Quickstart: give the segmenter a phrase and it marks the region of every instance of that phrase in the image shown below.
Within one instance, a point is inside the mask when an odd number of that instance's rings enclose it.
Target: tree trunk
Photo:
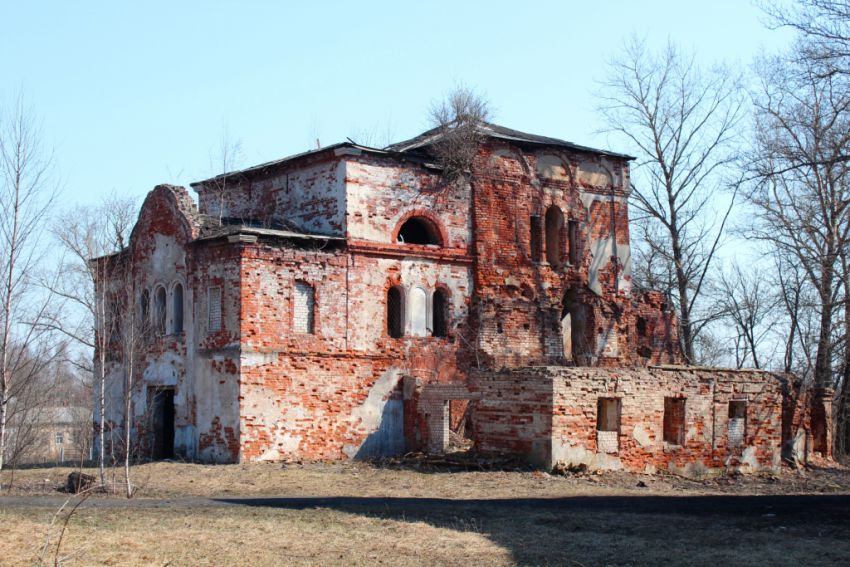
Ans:
[[[693,364],[694,360],[692,327],[690,319],[690,308],[688,286],[688,279],[683,267],[683,257],[679,232],[675,210],[675,203],[672,196],[673,192],[672,187],[668,187],[669,205],[671,213],[670,228],[671,241],[680,307],[680,339],[684,356],[688,364]]]
[[[132,379],[133,365],[130,361],[125,386],[125,405],[124,410],[125,414],[124,425],[124,440],[125,444],[124,465],[124,470],[127,498],[131,498],[133,494],[130,473],[131,432],[130,432],[132,420],[131,416],[132,404]]]
[[[827,388],[832,384],[831,351],[831,336],[833,317],[833,285],[834,269],[832,264],[824,265],[821,274],[821,283],[819,291],[820,299],[822,305],[819,324],[819,332],[814,373],[814,380],[816,388]]]

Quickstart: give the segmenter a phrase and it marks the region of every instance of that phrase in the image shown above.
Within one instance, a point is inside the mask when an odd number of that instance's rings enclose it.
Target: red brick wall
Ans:
[[[483,450],[523,454],[545,467],[561,463],[571,466],[584,465],[594,468],[645,471],[664,469],[691,475],[734,469],[749,471],[777,468],[780,464],[783,380],[766,372],[674,368],[626,369],[540,367],[498,372],[473,372],[472,389],[482,394],[475,416],[475,445]],[[606,453],[599,450],[597,440],[597,403],[600,398],[620,398],[621,417],[617,452]],[[685,442],[680,447],[663,441],[664,397],[685,398]],[[731,400],[745,400],[747,404],[747,430],[743,447],[731,448],[727,445],[728,405]]]
[[[610,366],[679,361],[673,318],[660,310],[660,302],[641,297],[635,306],[630,296],[631,285],[628,216],[625,200],[629,169],[626,160],[552,150],[523,150],[494,142],[482,148],[473,169],[472,200],[474,223],[476,319],[472,323],[480,337],[480,344],[486,356],[486,364],[495,367],[574,362],[564,355],[561,340],[561,319],[565,296],[570,289],[587,311],[586,343],[589,355],[577,363]],[[534,257],[533,245],[547,246],[545,234],[532,239],[532,216],[538,217],[545,233],[547,209],[558,206],[564,216],[561,256],[568,259],[568,222],[577,222],[577,263],[554,266],[545,261],[546,253]],[[634,334],[637,314],[654,321],[662,319],[665,324],[652,325],[649,336],[638,341]],[[639,347],[648,356],[642,357],[637,353]],[[595,173],[606,169],[611,173],[604,175]]]

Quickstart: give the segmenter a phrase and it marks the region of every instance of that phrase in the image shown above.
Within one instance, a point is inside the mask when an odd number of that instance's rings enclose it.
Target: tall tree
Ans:
[[[39,324],[51,306],[51,297],[42,293],[36,284],[36,274],[45,251],[42,241],[43,227],[56,198],[56,187],[51,178],[51,161],[42,147],[40,133],[29,110],[20,95],[10,109],[0,115],[0,243],[4,252],[0,260],[0,360],[0,471],[3,467],[7,440],[7,429],[10,407],[13,401],[38,375],[38,365],[31,364],[33,360],[50,360],[49,331]]]
[[[695,362],[695,343],[698,335],[717,312],[698,314],[698,306],[731,209],[731,204],[719,213],[715,210],[720,194],[727,186],[724,176],[736,156],[739,123],[743,117],[744,103],[737,77],[723,66],[705,70],[698,66],[693,55],[687,55],[671,44],[658,53],[649,50],[643,42],[632,39],[619,57],[610,62],[607,77],[601,86],[599,109],[607,123],[607,131],[618,135],[630,143],[637,158],[633,171],[632,201],[633,219],[643,233],[655,236],[642,241],[646,255],[657,263],[650,271],[659,274],[658,281],[670,281],[670,292],[678,307],[682,351],[688,362]]]
[[[795,260],[816,292],[819,320],[813,376],[816,386],[831,387],[836,309],[840,304],[841,253],[850,243],[850,179],[845,156],[850,148],[850,91],[846,78],[840,75],[822,75],[817,64],[813,65],[807,59],[775,57],[761,61],[758,67],[761,89],[755,98],[755,140],[750,165],[756,186],[747,196],[756,212],[752,234],[776,248],[782,256]]]
[[[95,413],[97,424],[97,457],[101,483],[105,484],[105,462],[107,399],[107,358],[111,344],[118,332],[118,320],[114,313],[115,299],[108,294],[109,283],[117,277],[119,266],[113,261],[95,259],[110,256],[122,250],[128,244],[130,231],[137,213],[137,205],[133,198],[111,196],[96,207],[75,207],[58,215],[52,232],[66,254],[58,269],[64,276],[55,280],[53,292],[65,298],[78,317],[61,317],[49,322],[52,326],[84,348],[90,356],[81,358],[82,370],[92,374],[97,395]],[[92,360],[95,353],[98,359]]]

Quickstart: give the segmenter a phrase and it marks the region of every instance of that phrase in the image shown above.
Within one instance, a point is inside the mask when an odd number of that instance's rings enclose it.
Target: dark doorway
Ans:
[[[174,403],[174,388],[151,387],[148,392],[150,401],[151,429],[151,457],[156,460],[170,459],[174,457],[174,436],[175,432],[174,421],[175,414]]]

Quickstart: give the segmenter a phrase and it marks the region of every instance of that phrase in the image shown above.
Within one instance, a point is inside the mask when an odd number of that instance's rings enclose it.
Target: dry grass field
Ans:
[[[163,498],[192,496],[265,495],[412,497],[467,499],[489,498],[554,497],[583,495],[712,494],[804,494],[838,492],[850,492],[850,470],[838,467],[825,467],[802,471],[785,470],[779,475],[753,475],[694,480],[667,474],[647,475],[619,472],[557,476],[531,470],[462,471],[453,473],[440,466],[383,466],[360,462],[302,463],[289,464],[257,463],[230,465],[211,465],[171,462],[158,462],[133,466],[132,476],[140,498]],[[9,473],[5,470],[0,477],[0,494],[13,495],[56,494],[70,472],[79,470],[92,475],[98,474],[94,468],[50,467],[17,470],[11,490]],[[109,469],[108,478],[121,493],[123,468]]]
[[[675,477],[616,474],[557,477],[535,472],[426,472],[353,463],[334,464],[209,466],[193,464],[159,463],[135,467],[134,475],[141,485],[138,499],[98,496],[91,498],[70,517],[58,555],[65,565],[517,565],[809,565],[845,565],[850,552],[850,474],[840,469],[784,473],[778,477],[726,478],[696,482]],[[34,469],[18,472],[12,495],[0,497],[0,565],[34,565],[51,535],[44,558],[52,565],[63,514],[53,518],[63,496],[54,490],[71,469]]]

